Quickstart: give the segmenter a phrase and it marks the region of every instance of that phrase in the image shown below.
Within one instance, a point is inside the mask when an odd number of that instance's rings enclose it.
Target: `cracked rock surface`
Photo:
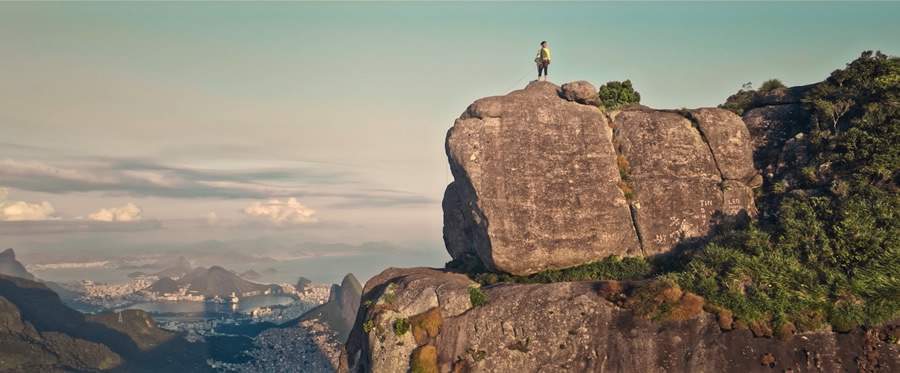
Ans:
[[[679,112],[636,107],[608,115],[593,105],[589,90],[595,89],[587,82],[567,83],[561,88],[549,82],[532,82],[525,88],[505,95],[480,99],[471,104],[447,133],[446,148],[454,180],[447,188],[443,201],[445,246],[454,259],[479,261],[489,270],[521,275],[580,265],[613,255],[636,256],[666,253],[682,240],[704,237],[722,217],[755,213],[751,189],[756,181],[750,133],[740,117],[722,109],[708,108]]]
[[[858,371],[860,359],[871,359],[880,371],[896,371],[900,363],[899,344],[882,342],[897,326],[887,326],[866,331],[858,329],[846,334],[823,331],[800,333],[788,339],[755,337],[748,329],[723,330],[715,315],[701,311],[681,319],[663,321],[644,318],[602,296],[603,282],[568,282],[545,284],[505,284],[483,288],[487,302],[479,306],[470,305],[467,289],[474,284],[463,275],[425,268],[397,269],[391,268],[366,283],[360,316],[348,342],[342,372],[407,372],[413,367],[434,369],[421,371],[454,372],[820,372]],[[436,309],[441,321],[434,334],[419,339],[411,330],[399,335],[391,326],[402,317],[415,325],[415,315],[428,308]],[[437,352],[436,361],[417,360],[413,351],[427,348]]]

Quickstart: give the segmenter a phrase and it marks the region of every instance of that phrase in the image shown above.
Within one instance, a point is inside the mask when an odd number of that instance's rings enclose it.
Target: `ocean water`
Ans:
[[[297,301],[293,297],[282,295],[262,295],[257,296],[241,298],[237,304],[224,304],[208,302],[191,302],[187,301],[173,302],[143,302],[130,305],[125,309],[139,309],[152,314],[178,314],[195,315],[214,317],[218,317],[222,315],[246,313],[253,309],[258,307],[280,305],[287,305]]]

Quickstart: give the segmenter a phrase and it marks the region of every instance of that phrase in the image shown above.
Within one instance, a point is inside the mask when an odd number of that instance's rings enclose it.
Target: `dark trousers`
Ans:
[[[538,73],[538,77],[545,76],[549,75],[548,74],[548,69],[550,62],[548,61],[544,61],[538,64],[537,65]]]

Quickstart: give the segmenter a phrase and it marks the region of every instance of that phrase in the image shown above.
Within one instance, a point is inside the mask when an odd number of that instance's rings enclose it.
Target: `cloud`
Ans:
[[[97,192],[138,197],[156,197],[189,199],[204,198],[237,199],[257,199],[297,197],[306,198],[333,198],[336,205],[345,206],[379,206],[416,205],[436,203],[433,199],[408,192],[373,188],[366,188],[348,172],[330,170],[325,168],[336,166],[306,162],[295,162],[291,163],[265,162],[279,167],[268,167],[256,165],[246,165],[242,168],[214,169],[168,166],[150,160],[136,159],[86,158],[70,157],[63,161],[0,159],[0,178],[5,184],[18,189],[48,193]]]
[[[132,222],[141,220],[142,209],[133,203],[129,203],[121,207],[105,208],[87,216],[89,220],[105,222]]]
[[[55,209],[50,203],[46,201],[35,203],[23,201],[7,201],[8,191],[6,188],[0,188],[0,221],[36,221],[56,219],[55,213]]]
[[[242,210],[245,215],[256,218],[263,218],[268,220],[276,225],[297,224],[313,223],[318,220],[314,215],[316,211],[301,204],[294,198],[289,198],[283,202],[277,199],[271,199],[267,201],[254,203]]]
[[[51,234],[67,234],[75,232],[132,232],[158,230],[163,228],[159,221],[110,222],[83,220],[46,220],[44,221],[0,221],[0,236],[29,236]]]

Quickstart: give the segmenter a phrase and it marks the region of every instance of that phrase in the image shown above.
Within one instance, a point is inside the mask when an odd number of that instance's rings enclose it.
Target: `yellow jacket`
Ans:
[[[538,53],[538,57],[542,60],[550,62],[551,58],[551,52],[549,48],[541,48]]]

